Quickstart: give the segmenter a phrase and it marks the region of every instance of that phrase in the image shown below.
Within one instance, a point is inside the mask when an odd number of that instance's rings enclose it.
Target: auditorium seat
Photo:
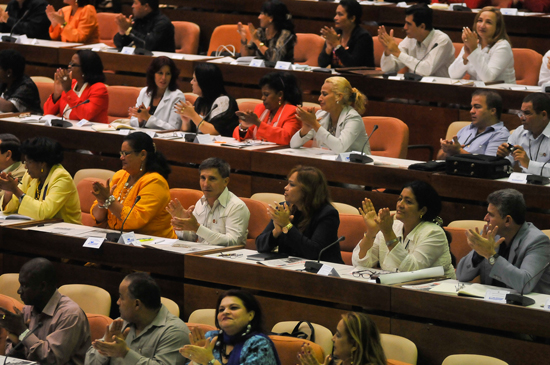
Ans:
[[[365,126],[366,132],[370,135],[375,124],[379,126],[379,128],[369,140],[372,155],[397,158],[405,159],[407,157],[407,153],[409,138],[409,128],[404,122],[396,118],[390,117],[383,117],[374,116],[370,117],[362,117]]]
[[[345,236],[345,240],[339,243],[342,257],[343,260],[346,265],[352,265],[352,256],[353,250],[362,239],[366,228],[365,224],[361,215],[351,214],[340,214],[340,224],[338,230],[338,237]]]
[[[95,178],[100,180],[104,180],[111,179],[115,172],[115,171],[104,169],[95,169],[84,169],[78,170],[75,174],[73,179],[76,186],[83,179],[89,177]]]
[[[135,106],[138,97],[140,92],[141,88],[136,87],[124,86],[108,86],[107,88],[110,100],[108,110],[108,117],[109,123],[117,119],[125,119],[129,118],[128,109]]]
[[[417,361],[418,353],[416,345],[411,341],[407,338],[390,334],[380,334],[382,347],[387,358],[396,360],[414,365],[416,365]]]
[[[463,43],[453,42],[453,44],[455,52],[455,60],[458,57],[461,51],[464,44]]]
[[[472,250],[468,244],[466,235],[467,229],[465,228],[451,227],[447,226],[445,229],[452,237],[452,241],[450,247],[451,253],[455,256],[457,264],[465,256]]]
[[[215,331],[218,329],[214,326],[200,323],[195,323],[187,322],[186,324],[190,331],[191,333],[193,330],[193,329],[198,327],[199,328],[205,333],[209,332],[210,331]]]
[[[175,37],[176,53],[191,54],[197,54],[199,45],[200,31],[200,27],[196,24],[191,22],[183,21],[173,21],[172,24],[174,25]]]
[[[209,308],[207,309],[198,309],[194,311],[190,314],[188,322],[193,323],[197,323],[209,325],[215,327],[215,320],[216,310],[214,309]]]
[[[550,237],[550,229],[545,229],[541,230],[541,231],[549,237]]]
[[[182,188],[171,188],[170,191],[170,196],[171,200],[178,199],[184,208],[184,209],[188,209],[191,205],[195,205],[198,200],[204,195],[201,190]]]
[[[360,214],[358,209],[355,207],[351,205],[343,203],[335,202],[331,203],[335,209],[341,214],[356,214],[356,215]]]
[[[265,203],[271,205],[275,203],[273,202],[280,202],[278,203],[285,201],[284,195],[283,194],[271,193],[256,193],[252,195],[250,199],[257,200]]]
[[[508,363],[496,358],[487,356],[470,354],[462,354],[458,355],[451,355],[444,359],[441,365],[469,365],[473,364],[478,365],[508,365]]]
[[[292,365],[297,363],[297,357],[301,350],[303,345],[307,344],[311,346],[312,352],[317,361],[322,364],[324,361],[323,351],[322,347],[315,343],[310,341],[297,338],[284,336],[270,335],[269,337],[273,342],[279,356],[280,361],[282,365]]]
[[[543,56],[537,52],[531,49],[521,48],[512,48],[514,59],[514,66],[516,78],[516,83],[522,85],[528,85],[537,86],[539,74],[542,63]]]
[[[24,304],[13,298],[9,296],[0,294],[0,307],[5,308],[14,314],[13,308],[15,307],[19,310],[22,311]],[[7,336],[7,332],[4,328],[0,327],[0,355],[5,355],[5,349]]]
[[[19,273],[6,273],[1,275],[0,276],[0,294],[8,296],[13,298],[22,303],[20,296],[17,292],[20,286],[19,281]]]
[[[179,317],[180,313],[180,309],[178,304],[174,301],[170,299],[165,297],[161,297],[161,302],[167,309],[170,313],[177,317]]]
[[[250,212],[250,218],[248,226],[248,234],[246,242],[246,248],[253,250],[256,250],[255,240],[263,231],[269,223],[271,219],[267,213],[266,205],[262,202],[249,198],[239,197],[247,206]]]
[[[97,339],[102,339],[105,334],[107,326],[113,322],[113,319],[105,315],[92,313],[86,313],[87,318],[90,326],[90,333],[92,342]]]
[[[375,67],[380,68],[380,64],[382,55],[384,52],[384,48],[378,39],[378,36],[372,36],[373,40],[374,56]],[[402,40],[401,38],[394,37],[395,40],[398,45]]]
[[[326,327],[316,323],[311,323],[314,330],[315,337],[315,341],[313,341],[321,347],[324,353],[324,357],[332,353],[333,344],[332,339],[333,335],[331,331]],[[271,330],[272,333],[291,333],[296,326],[300,321],[284,321],[276,323]],[[311,338],[310,328],[307,323],[304,322],[300,326],[298,330],[308,334],[310,340]]]
[[[237,25],[235,24],[219,25],[214,29],[211,36],[208,50],[206,55],[210,56],[212,52],[216,52],[220,46],[228,46],[232,45],[235,49],[235,53],[240,53],[241,41],[241,37],[237,30]],[[247,39],[251,39],[250,35],[248,35]],[[248,33],[248,28],[246,25],[245,27]],[[230,47],[227,47],[232,51],[234,50]],[[220,49],[221,52],[226,51],[221,49]]]
[[[450,140],[452,140],[454,136],[456,136],[459,131],[463,128],[471,124],[471,121],[455,121],[450,124],[447,130],[447,131],[445,139]]]
[[[260,99],[250,98],[238,98],[240,99],[236,99],[239,109],[239,111],[245,112],[251,110],[249,111],[253,111],[258,104],[262,103],[264,102]]]
[[[39,81],[35,82],[35,83],[38,89],[41,103],[41,107],[43,108],[45,103],[49,97],[53,92],[53,86],[54,84],[50,82]]]
[[[34,83],[39,82],[44,82],[53,84],[54,82],[54,81],[51,77],[41,76],[31,76],[30,78],[32,79]]]
[[[198,95],[191,92],[186,92],[185,94],[184,92],[185,100],[191,103],[192,104],[194,104],[196,100],[199,96]]]
[[[117,14],[113,13],[102,12],[98,12],[97,17],[99,32],[100,43],[103,43],[111,47],[114,47],[114,43],[113,40],[114,36],[118,31],[118,27],[115,21]]]
[[[458,228],[473,229],[477,228],[481,231],[483,227],[488,223],[483,220],[456,220],[449,223],[447,227],[454,228]]]
[[[96,225],[95,221],[92,217],[90,213],[92,206],[96,199],[92,192],[93,188],[92,187],[94,182],[99,181],[105,185],[106,181],[102,179],[88,177],[80,180],[76,186],[79,197],[81,210],[82,222],[83,225],[92,227]]]
[[[111,296],[106,290],[98,286],[82,284],[67,284],[69,285],[64,285],[58,288],[58,291],[62,294],[68,297],[78,304],[85,313],[101,314],[107,316],[110,314],[111,302]]]
[[[294,62],[298,64],[305,64],[311,66],[318,66],[318,58],[319,54],[323,51],[325,41],[324,38],[316,34],[310,33],[297,33],[296,36],[297,40],[294,49]]]

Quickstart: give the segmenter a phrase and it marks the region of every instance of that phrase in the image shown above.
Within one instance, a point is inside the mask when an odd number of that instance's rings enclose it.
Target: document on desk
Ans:
[[[287,257],[289,258],[272,260],[260,261],[256,263],[270,267],[282,268],[297,271],[305,269],[305,264],[306,260],[302,258],[296,257]]]
[[[437,266],[439,267],[428,268],[414,271],[393,273],[389,274],[381,275],[376,279],[377,283],[390,285],[400,283],[421,279],[425,279],[444,275],[444,270],[442,266]]]
[[[36,362],[12,357],[8,357],[0,355],[0,362],[3,364],[8,365],[6,364],[15,365],[28,365],[39,364]]]
[[[87,237],[91,236],[98,237],[102,236],[97,234],[105,230],[92,227],[62,222],[60,223],[52,223],[40,224],[35,226],[23,228],[29,230],[50,233],[78,237]]]
[[[197,252],[206,251],[218,248],[217,246],[201,244],[196,242],[184,241],[176,239],[160,239],[157,244],[149,242],[142,242],[142,246],[147,248],[154,249],[158,249],[180,254],[194,253]]]
[[[327,157],[323,156],[333,155],[335,159],[337,156],[334,152],[328,149],[313,147],[309,148],[302,147],[298,148],[288,148],[270,151],[267,152],[293,156],[306,157],[322,159]]]

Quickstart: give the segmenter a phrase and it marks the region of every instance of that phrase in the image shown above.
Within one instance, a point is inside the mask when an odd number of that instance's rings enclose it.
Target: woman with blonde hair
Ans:
[[[321,94],[318,100],[321,108],[316,114],[312,108],[297,107],[297,117],[302,123],[302,127],[292,138],[289,145],[293,148],[298,148],[313,138],[318,147],[325,147],[336,153],[341,153],[351,151],[361,151],[370,155],[370,147],[367,141],[367,135],[361,115],[365,110],[367,102],[367,97],[354,87],[343,77],[329,77],[321,88]]]
[[[473,80],[480,80],[484,82],[504,81],[506,83],[516,84],[516,79],[514,65],[514,59],[509,38],[507,34],[503,16],[499,9],[491,6],[482,9],[475,17],[473,27],[473,31],[466,27],[463,29],[462,38],[464,45],[459,55],[449,68],[449,74],[451,78],[462,78],[467,72]]]
[[[350,312],[343,315],[337,326],[336,331],[332,339],[333,343],[333,354],[326,357],[324,364],[352,365],[384,365],[393,363],[387,361],[381,344],[380,335],[377,326],[367,314],[354,312]],[[320,365],[313,355],[310,346],[306,344],[298,355],[299,360],[301,365]]]

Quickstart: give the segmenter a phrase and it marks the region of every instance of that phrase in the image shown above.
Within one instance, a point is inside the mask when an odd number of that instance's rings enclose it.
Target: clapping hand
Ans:
[[[477,47],[478,43],[478,34],[472,31],[467,27],[463,28],[462,36],[462,40],[464,43],[464,58],[465,58],[471,54]]]
[[[275,204],[268,206],[268,214],[273,221],[274,225],[280,228],[287,226],[293,218],[291,214],[289,205],[285,201],[282,205],[275,201]]]
[[[213,350],[217,340],[218,336],[211,339],[206,339],[203,332],[198,328],[194,328],[189,335],[191,345],[186,345],[178,350],[181,355],[197,364],[206,364],[214,359]]]
[[[110,179],[108,179],[105,186],[100,181],[95,181],[92,185],[92,193],[96,198],[99,204],[103,205],[108,198],[113,194],[115,188],[116,188],[117,184],[114,184],[110,189],[109,187],[110,183]]]
[[[498,241],[495,242],[495,237],[498,231],[498,226],[492,227],[487,224],[484,227],[481,233],[480,233],[478,228],[476,227],[475,231],[470,228],[466,233],[468,245],[480,255],[488,259],[490,257],[496,254],[496,248],[500,246],[504,242],[505,238],[501,237]]]
[[[326,26],[322,28],[320,32],[322,37],[326,40],[327,45],[332,49],[334,49],[337,45],[341,44],[341,36],[337,33],[333,27],[328,27]]]
[[[309,130],[313,129],[317,130],[320,126],[319,122],[316,117],[314,108],[307,108],[298,106],[296,110],[296,118],[302,122],[302,128],[305,128]]]
[[[91,345],[102,355],[108,357],[117,357],[124,358],[129,350],[129,348],[125,341],[127,336],[130,331],[130,327],[127,327],[122,333],[123,319],[117,319],[111,323],[111,326],[107,325],[104,340],[94,340]]]

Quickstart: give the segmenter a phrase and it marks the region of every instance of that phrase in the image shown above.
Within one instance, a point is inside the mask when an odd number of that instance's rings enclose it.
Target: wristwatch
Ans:
[[[260,42],[259,45],[259,47],[263,47],[266,45],[262,42]]]
[[[21,341],[22,341],[26,338],[27,334],[31,331],[27,328],[25,331],[20,334],[18,338],[20,342]]]
[[[490,265],[493,266],[498,258],[500,254],[496,253],[490,257],[489,258],[488,260]]]
[[[289,224],[282,228],[282,232],[285,234],[287,234],[289,231],[293,226],[292,222],[291,224],[290,222]]]
[[[342,47],[341,43],[340,45],[339,43],[336,47],[335,46],[333,50],[336,51]]]

